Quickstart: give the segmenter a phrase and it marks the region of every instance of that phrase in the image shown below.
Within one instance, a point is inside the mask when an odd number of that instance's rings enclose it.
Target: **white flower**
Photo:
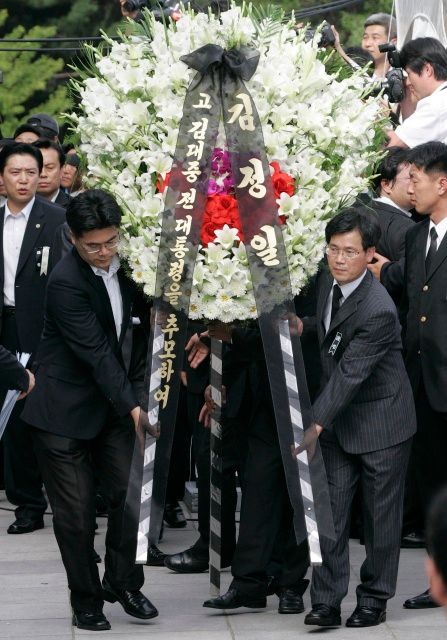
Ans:
[[[216,242],[226,249],[231,249],[233,246],[236,240],[240,240],[237,229],[231,228],[226,224],[225,224],[222,230],[215,230]]]
[[[210,265],[214,263],[216,265],[220,263],[227,257],[228,253],[223,247],[214,243],[209,243],[207,248],[203,250],[207,257],[207,261]]]
[[[315,272],[324,250],[324,231],[328,219],[368,187],[368,178],[382,153],[373,146],[381,117],[380,103],[376,98],[362,98],[365,80],[361,72],[343,80],[326,69],[317,46],[318,36],[305,43],[303,30],[297,33],[288,25],[258,35],[249,5],[233,6],[219,17],[186,11],[175,25],[153,22],[153,37],[149,40],[139,32],[122,38],[122,43],[105,38],[110,48],[106,55],[99,51],[93,54],[97,63],[92,76],[76,82],[81,102],[71,121],[80,138],[80,149],[87,162],[87,185],[104,187],[115,196],[123,210],[122,229],[119,251],[133,278],[149,297],[155,293],[164,195],[157,192],[156,182],[171,171],[187,88],[197,73],[179,59],[209,42],[227,49],[245,44],[260,50],[260,60],[254,76],[245,83],[259,114],[268,162],[278,161],[282,170],[295,178],[295,195],[281,194],[276,201],[279,215],[285,218],[282,229],[289,266],[292,293],[297,294]],[[280,284],[272,280],[269,269],[256,267],[255,280],[260,286],[257,311],[246,250],[236,230],[226,224],[206,247],[199,246],[192,282],[189,316],[194,319],[217,318],[227,322],[256,318],[259,310],[268,310],[290,293],[287,276]],[[222,118],[214,146],[227,149]],[[162,256],[162,273],[169,268],[169,256]],[[221,187],[226,175],[216,179]]]

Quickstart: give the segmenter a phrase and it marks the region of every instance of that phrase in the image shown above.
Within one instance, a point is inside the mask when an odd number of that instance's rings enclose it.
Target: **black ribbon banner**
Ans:
[[[190,293],[206,201],[211,162],[222,112],[245,245],[247,252],[265,355],[288,490],[294,512],[294,525],[298,544],[311,534],[334,537],[328,489],[321,453],[314,437],[315,452],[309,466],[311,484],[305,493],[319,496],[316,502],[302,495],[303,483],[295,455],[296,433],[286,382],[286,374],[279,327],[290,337],[302,419],[305,429],[313,424],[299,338],[295,330],[296,324],[287,258],[277,212],[277,206],[259,118],[255,105],[243,81],[252,77],[258,65],[259,51],[246,47],[226,51],[215,45],[207,45],[180,59],[198,72],[187,91],[166,199],[162,225],[148,363],[150,370],[147,381],[149,425],[142,425],[135,449],[133,480],[128,493],[128,508],[134,515],[139,512],[137,562],[146,562],[148,542],[157,543],[161,527],[187,329]]]

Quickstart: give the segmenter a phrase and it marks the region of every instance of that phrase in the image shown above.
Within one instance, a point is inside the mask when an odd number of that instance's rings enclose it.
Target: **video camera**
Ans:
[[[326,21],[324,21],[320,34],[320,40],[318,44],[319,48],[325,48],[334,45],[336,40],[335,35],[332,29],[330,24]],[[315,37],[316,29],[312,28],[307,28],[305,34],[305,38],[306,42],[311,40]]]
[[[380,82],[380,90],[383,90],[384,94],[388,96],[390,102],[395,103],[401,102],[405,96],[405,81],[399,52],[394,44],[388,43],[378,46],[380,53],[387,53],[388,60],[392,68],[387,73],[384,80]]]

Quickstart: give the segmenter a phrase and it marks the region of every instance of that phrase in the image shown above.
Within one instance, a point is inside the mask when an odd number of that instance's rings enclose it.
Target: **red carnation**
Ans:
[[[209,242],[215,242],[215,231],[223,228],[226,223],[231,228],[238,228],[238,234],[241,241],[243,241],[243,238],[238,207],[236,197],[223,194],[216,194],[207,198],[207,202],[205,210],[201,233],[201,239],[202,245],[207,246]]]
[[[295,189],[295,181],[293,177],[286,173],[281,171],[279,163],[273,162],[269,165],[273,167],[274,171],[273,175],[271,176],[275,193],[276,198],[279,198],[281,193],[286,193],[290,196],[294,195]]]

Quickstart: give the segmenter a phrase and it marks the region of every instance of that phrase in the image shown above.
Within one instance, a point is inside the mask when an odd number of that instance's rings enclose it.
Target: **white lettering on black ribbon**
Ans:
[[[148,544],[157,543],[161,526],[180,384],[180,375],[187,331],[190,292],[206,202],[211,160],[222,110],[226,135],[258,313],[258,321],[264,347],[281,450],[289,495],[294,511],[294,525],[298,543],[307,538],[318,539],[319,528],[329,537],[334,536],[327,483],[318,442],[314,443],[316,452],[309,467],[310,483],[300,483],[299,465],[292,453],[298,432],[291,415],[279,329],[285,318],[294,316],[293,298],[286,255],[260,122],[255,106],[243,81],[251,78],[258,64],[259,53],[247,47],[226,51],[215,45],[207,45],[180,59],[198,72],[187,92],[165,204],[156,277],[156,287],[146,380],[148,420],[141,428],[135,450],[135,468],[142,469],[140,499],[129,489],[127,505],[129,512],[139,512],[139,529],[137,562],[144,562]],[[313,423],[299,339],[289,321],[292,358],[294,364],[304,429]],[[320,497],[316,506],[310,498],[311,484]]]

